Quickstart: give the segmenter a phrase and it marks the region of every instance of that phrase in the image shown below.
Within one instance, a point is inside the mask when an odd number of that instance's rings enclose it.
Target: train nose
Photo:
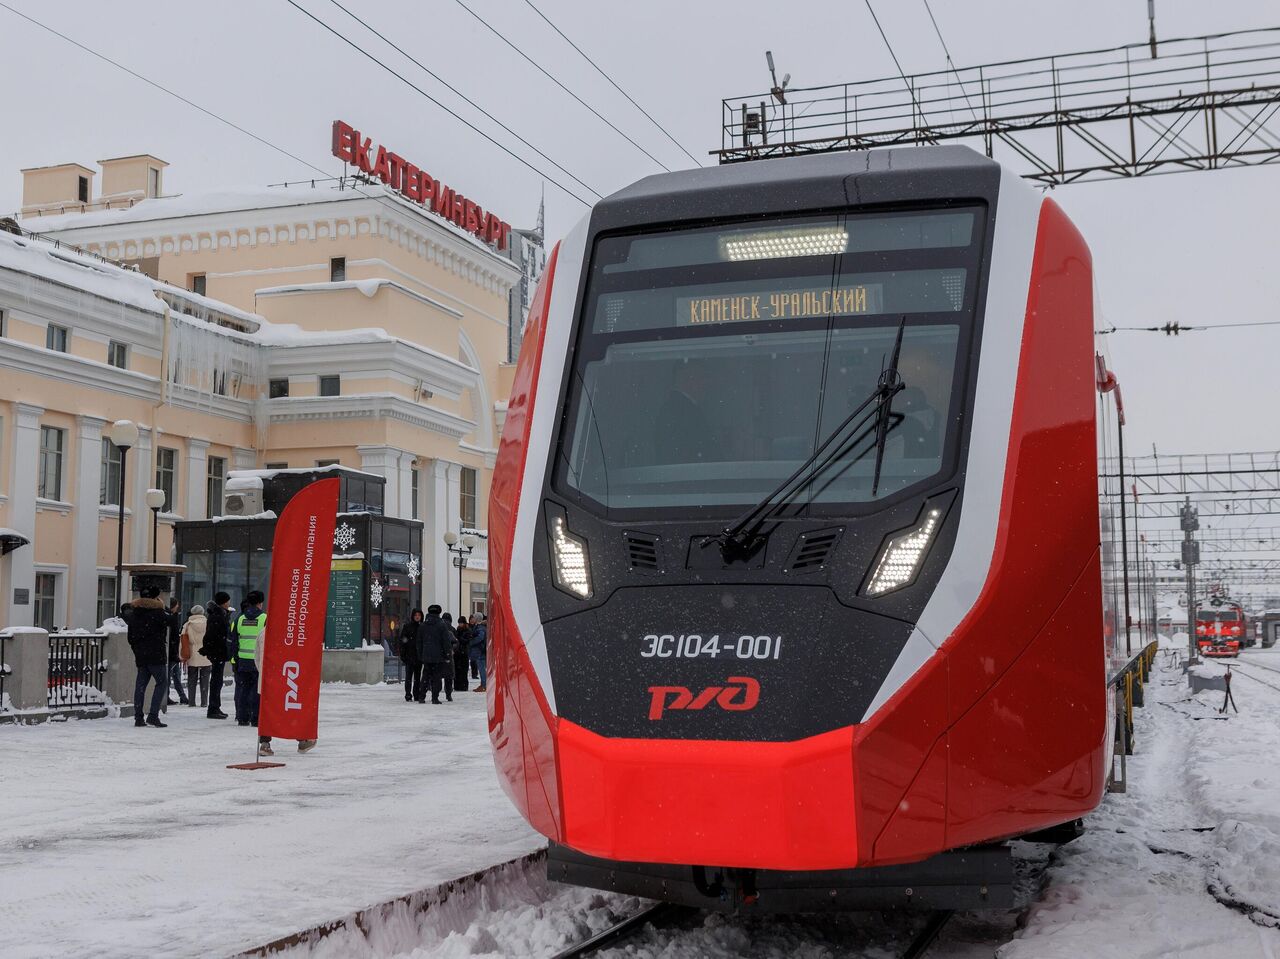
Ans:
[[[605,738],[562,718],[557,734],[566,845],[597,857],[630,862],[673,862],[671,850],[679,850],[681,863],[767,868],[832,869],[857,865],[852,726],[792,742],[742,742]]]

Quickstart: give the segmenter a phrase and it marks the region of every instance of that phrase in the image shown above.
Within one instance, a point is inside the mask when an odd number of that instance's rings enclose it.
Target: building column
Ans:
[[[395,518],[408,518],[412,515],[403,509],[409,501],[409,491],[404,487],[410,480],[405,464],[413,455],[399,448],[383,445],[370,445],[356,447],[361,459],[360,469],[383,477],[386,481],[384,489],[384,514]]]
[[[399,460],[398,477],[398,487],[400,491],[398,516],[405,519],[413,519],[413,491],[411,470],[415,459],[414,455],[406,451],[401,453]]]
[[[127,551],[133,562],[151,562],[151,514],[146,505],[146,492],[154,484],[152,429],[140,427],[138,444],[130,451],[128,471],[131,475],[126,477],[130,501],[126,505],[132,511],[130,540]]]
[[[238,470],[251,470],[256,468],[257,460],[257,454],[256,450],[247,448],[233,447],[232,452],[232,464],[231,469]]]
[[[71,627],[96,629],[97,600],[98,554],[101,517],[99,507],[103,432],[108,420],[82,414],[77,418],[78,430],[77,472],[74,499],[76,504],[71,562],[69,572]],[[111,523],[113,533],[117,519],[113,517]],[[117,605],[124,600],[117,598]]]
[[[9,592],[0,608],[6,611],[4,626],[32,626],[34,616],[34,568],[37,545],[35,537],[36,500],[37,496],[40,440],[40,417],[45,412],[45,408],[23,403],[14,403],[15,436],[13,448],[13,468],[10,492],[10,516],[13,527],[30,541],[29,545],[21,547],[9,554],[8,559],[10,563]],[[27,603],[19,606],[13,602],[16,590],[26,590]],[[96,520],[96,505],[93,511]]]
[[[421,471],[420,476],[423,488],[424,510],[422,516],[424,524],[422,558],[424,603],[438,602],[443,606],[448,596],[449,574],[451,570],[450,556],[442,540],[443,533],[448,529],[447,469],[449,464],[441,459],[431,459]]]
[[[461,464],[449,462],[446,467],[445,517],[446,521],[446,529],[460,536],[461,523],[460,514],[460,488]],[[447,572],[448,590],[446,596],[451,597],[450,601],[442,604],[446,610],[453,610],[455,618],[463,612],[456,608],[458,601],[458,579],[461,571],[452,565],[456,554],[446,552],[445,565]],[[465,602],[465,588],[463,588],[462,602]]]
[[[210,440],[189,438],[187,442],[186,471],[187,490],[185,519],[190,520],[202,520],[206,518],[206,491],[208,450],[210,445]]]

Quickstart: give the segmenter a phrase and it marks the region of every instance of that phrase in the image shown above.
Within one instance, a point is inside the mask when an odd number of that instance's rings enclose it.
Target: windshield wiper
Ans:
[[[829,453],[828,448],[845,433],[851,423],[874,402],[875,409],[864,414],[857,424],[860,428],[871,415],[875,415],[876,457],[874,468],[872,495],[877,493],[887,435],[891,431],[892,398],[905,387],[898,368],[905,323],[905,314],[900,321],[890,362],[882,371],[875,389],[831,431],[808,458],[782,483],[749,510],[715,536],[708,537],[702,544],[703,548],[713,542],[718,543],[726,561],[750,557],[761,544],[760,530],[771,517],[790,504],[821,472],[855,446],[868,434],[864,429]],[[852,460],[860,459],[866,450]]]

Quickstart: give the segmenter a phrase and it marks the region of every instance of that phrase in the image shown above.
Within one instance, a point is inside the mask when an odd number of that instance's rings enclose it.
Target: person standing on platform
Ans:
[[[424,666],[419,656],[418,647],[418,635],[423,619],[423,610],[415,608],[401,629],[400,640],[400,657],[405,670],[404,684],[405,688],[405,701],[423,703],[425,699]]]
[[[210,662],[209,679],[209,701],[207,717],[211,719],[225,719],[229,716],[221,710],[221,698],[225,665],[229,657],[228,644],[231,623],[230,594],[219,590],[205,608],[206,627],[203,645],[200,651]]]
[[[471,627],[465,616],[460,616],[455,631],[458,638],[458,643],[453,657],[454,677],[454,686],[456,692],[467,691],[468,687],[468,652]]]
[[[236,620],[231,631],[234,648],[235,706],[238,725],[243,726],[257,725],[259,706],[259,674],[256,655],[265,626],[266,617],[262,607],[265,597],[261,591],[253,590],[247,596],[244,611]]]
[[[487,624],[484,614],[480,613],[475,616],[469,639],[469,651],[471,663],[478,673],[479,682],[475,692],[485,692],[487,688],[486,670],[487,666]]]
[[[457,634],[454,628],[451,614],[445,611],[442,615],[442,620],[448,629],[450,636],[450,646],[446,658],[443,680],[446,701],[453,702],[454,679],[455,675],[454,663],[456,654],[459,644]]]
[[[180,644],[180,656],[187,667],[188,685],[188,707],[197,706],[197,690],[199,694],[199,705],[206,708],[208,703],[211,662],[201,651],[207,630],[207,616],[204,607],[197,604],[192,607],[188,618],[183,628]]]
[[[451,664],[453,633],[450,627],[441,617],[441,607],[437,604],[432,604],[428,608],[426,617],[418,630],[419,656],[426,669],[433,704],[441,704],[440,695],[442,683]]]
[[[170,688],[177,691],[179,698],[179,703],[183,705],[189,705],[189,699],[183,687],[181,672],[182,666],[180,643],[182,620],[180,609],[180,601],[174,597],[169,603],[167,611],[169,617],[168,664]]]
[[[167,728],[159,717],[162,702],[168,695],[166,661],[169,617],[159,596],[161,590],[156,586],[143,586],[139,592],[139,597],[121,610],[127,626],[127,640],[134,653],[137,670],[134,697],[134,714],[135,726],[148,725],[159,728]],[[143,719],[143,706],[147,686],[152,680],[155,684],[147,717]]]

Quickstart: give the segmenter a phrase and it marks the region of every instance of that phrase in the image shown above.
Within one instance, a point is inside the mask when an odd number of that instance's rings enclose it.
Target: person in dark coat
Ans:
[[[206,606],[207,625],[203,644],[200,651],[211,663],[207,717],[213,719],[227,719],[228,715],[221,710],[221,696],[225,666],[228,659],[228,641],[230,633],[230,594],[220,590]]]
[[[160,705],[167,697],[167,652],[170,618],[161,600],[159,587],[147,586],[140,589],[140,596],[121,611],[127,626],[127,640],[134,653],[137,670],[134,697],[134,712],[135,726],[149,725],[160,729],[168,726],[159,719]],[[152,680],[155,684],[147,716],[143,720],[143,705],[147,686]]]
[[[476,689],[477,692],[485,692],[487,688],[486,672],[487,668],[487,623],[483,614],[478,614],[477,621],[472,627],[469,639],[469,654],[473,667],[477,669],[479,676],[479,683]]]
[[[441,618],[449,629],[451,640],[451,648],[446,660],[443,676],[443,682],[446,700],[452,703],[455,680],[455,659],[459,645],[457,633],[453,626],[453,621],[450,613],[444,611]]]
[[[424,666],[418,654],[418,634],[424,617],[421,609],[415,608],[411,613],[409,620],[404,623],[400,636],[400,657],[405,669],[405,700],[423,703],[425,699]]]
[[[179,600],[175,598],[170,601],[167,611],[170,617],[168,648],[168,658],[167,662],[170,688],[178,693],[180,704],[187,705],[189,701],[183,686],[181,673],[182,663],[180,656],[180,642],[182,622]]]
[[[471,628],[466,616],[460,616],[455,629],[458,638],[458,642],[453,661],[454,669],[454,686],[456,692],[468,691],[468,646]]]
[[[427,614],[418,631],[418,642],[419,658],[425,667],[431,691],[433,704],[441,704],[440,695],[442,682],[451,666],[453,645],[455,636],[450,626],[441,617],[441,607],[437,604],[433,604],[428,607]]]

